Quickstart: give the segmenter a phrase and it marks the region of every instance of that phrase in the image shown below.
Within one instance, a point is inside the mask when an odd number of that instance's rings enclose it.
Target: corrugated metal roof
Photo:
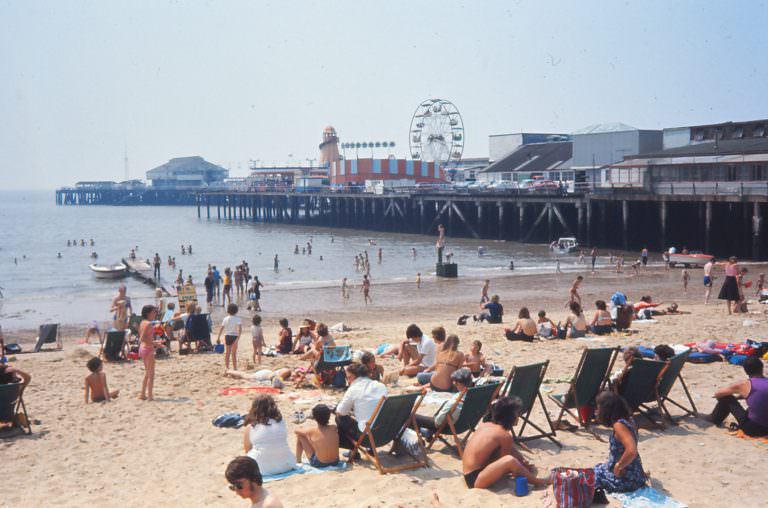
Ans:
[[[572,132],[572,135],[595,134],[616,132],[635,131],[640,130],[632,126],[618,122],[614,122],[612,123],[604,123],[591,125]]]
[[[536,143],[521,145],[510,154],[495,162],[481,172],[512,172],[517,171],[538,172],[556,169],[572,158],[572,141],[562,142]]]
[[[745,138],[747,139],[723,140],[713,141],[677,147],[650,154],[644,154],[637,158],[654,158],[694,156],[698,157],[711,155],[712,156],[735,155],[762,153],[768,153],[768,139],[764,138]]]

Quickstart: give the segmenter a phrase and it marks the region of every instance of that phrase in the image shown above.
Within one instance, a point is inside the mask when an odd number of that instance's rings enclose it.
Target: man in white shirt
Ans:
[[[382,383],[372,380],[368,375],[368,368],[363,364],[352,364],[346,368],[347,377],[350,384],[342,400],[336,407],[336,423],[339,434],[339,447],[347,449],[352,449],[364,430],[367,422],[373,414],[382,397],[387,395],[387,389]]]
[[[414,377],[419,373],[435,364],[437,353],[437,348],[434,341],[430,338],[425,336],[417,325],[411,323],[406,330],[406,339],[400,346],[398,359],[402,359],[404,366],[399,375],[405,375],[409,377]]]

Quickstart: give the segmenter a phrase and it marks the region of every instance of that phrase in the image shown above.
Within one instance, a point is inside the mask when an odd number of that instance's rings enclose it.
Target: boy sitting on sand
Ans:
[[[85,377],[84,384],[85,393],[84,398],[86,405],[90,401],[95,403],[98,402],[109,402],[112,398],[118,398],[119,390],[109,391],[107,383],[106,375],[103,371],[103,362],[97,357],[93,357],[87,363],[87,367],[92,373]]]
[[[317,468],[329,467],[337,465],[339,461],[339,438],[337,426],[329,423],[331,412],[330,408],[323,404],[318,404],[312,408],[312,415],[317,424],[315,428],[294,430],[297,438],[296,447],[296,462],[301,463],[302,455],[309,457],[310,465]]]

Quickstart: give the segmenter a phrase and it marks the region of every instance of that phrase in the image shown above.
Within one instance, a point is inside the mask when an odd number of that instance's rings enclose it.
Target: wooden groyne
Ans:
[[[154,272],[153,267],[144,260],[122,258],[122,263],[126,265],[128,274],[143,283],[154,288],[158,288],[163,292],[164,296],[174,296],[166,288],[167,283],[163,282],[162,278],[158,279],[154,279]]]

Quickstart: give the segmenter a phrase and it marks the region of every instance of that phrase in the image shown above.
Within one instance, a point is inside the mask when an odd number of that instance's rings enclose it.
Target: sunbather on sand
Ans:
[[[469,440],[464,451],[462,462],[464,478],[468,488],[488,488],[505,477],[524,476],[533,487],[543,487],[550,484],[549,478],[537,478],[533,473],[534,465],[524,459],[516,447],[511,432],[522,411],[522,401],[517,397],[501,397],[492,406],[489,421],[481,423]]]
[[[306,455],[313,467],[320,468],[334,466],[339,463],[339,436],[337,426],[328,423],[332,413],[329,407],[323,404],[319,404],[312,408],[312,415],[316,423],[312,428],[296,429],[295,433],[297,438],[296,447],[296,462],[301,463],[302,455]]]
[[[97,357],[93,357],[87,363],[87,367],[91,373],[84,379],[84,388],[85,392],[84,397],[86,404],[90,402],[108,402],[119,395],[119,390],[109,391],[107,383],[106,375],[103,371],[103,362]]]

